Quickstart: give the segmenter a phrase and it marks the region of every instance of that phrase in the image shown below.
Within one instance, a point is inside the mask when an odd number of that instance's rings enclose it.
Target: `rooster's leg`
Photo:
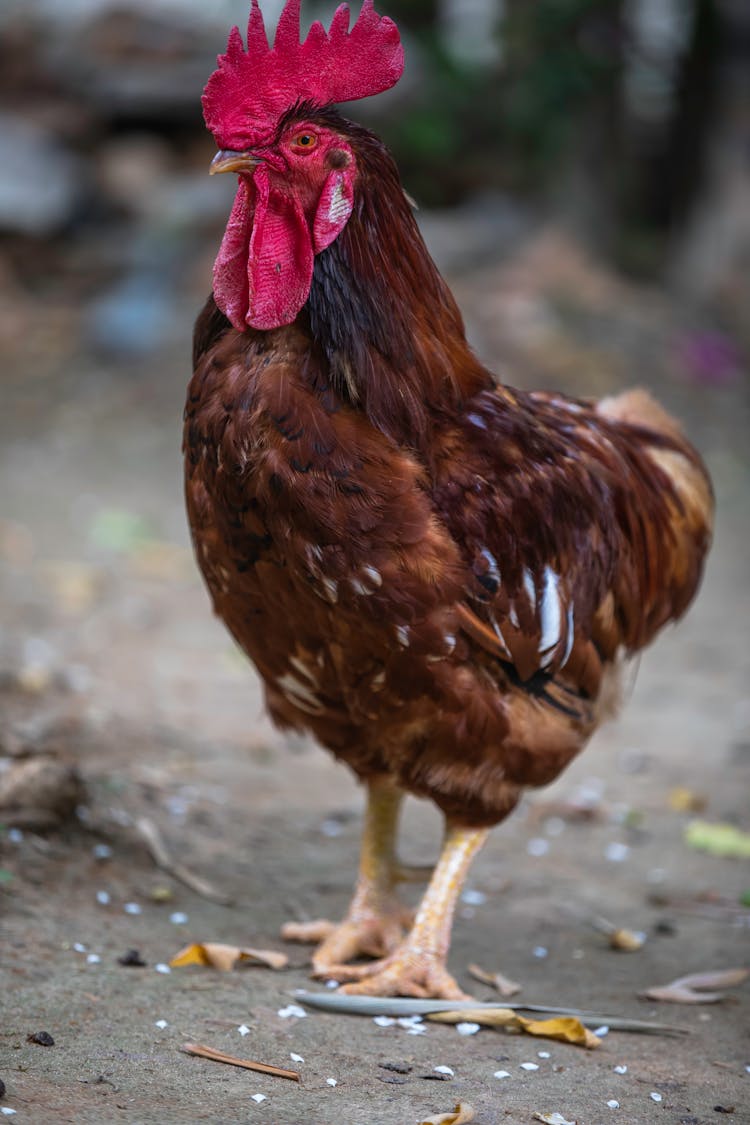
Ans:
[[[354,894],[345,919],[339,924],[323,921],[307,923],[287,923],[282,929],[282,937],[288,940],[320,943],[312,958],[314,976],[334,977],[340,964],[362,957],[383,957],[398,946],[411,919],[411,913],[395,896],[395,886],[403,877],[395,855],[395,841],[399,811],[403,793],[386,778],[368,780],[368,799],[361,844],[359,872]]]
[[[484,842],[488,833],[486,829],[475,830],[448,824],[441,854],[410,931],[401,944],[382,960],[366,966],[338,966],[331,969],[335,978],[355,982],[345,986],[341,991],[380,996],[403,996],[460,999],[465,995],[447,971],[445,963],[450,943],[452,921],[457,899],[473,858]]]

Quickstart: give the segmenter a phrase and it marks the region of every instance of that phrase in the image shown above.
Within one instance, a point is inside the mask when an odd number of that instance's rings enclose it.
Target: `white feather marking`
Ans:
[[[473,425],[478,428],[485,430],[487,429],[487,425],[483,417],[476,413],[469,413],[467,416],[467,420]]]
[[[489,577],[500,586],[501,582],[501,577],[499,567],[497,561],[488,549],[484,548],[480,553],[483,558],[487,561],[489,567],[485,575]]]
[[[540,606],[541,636],[539,647],[539,653],[546,653],[557,645],[560,639],[562,622],[561,607],[558,591],[559,577],[547,565],[544,572],[544,581]]]
[[[524,568],[523,575],[523,582],[527,597],[529,601],[532,612],[534,612],[536,608],[536,590],[534,580],[532,575],[528,568]]]
[[[501,643],[505,652],[507,659],[511,660],[512,659],[510,651],[503,635],[500,629],[494,614],[488,613],[489,620],[497,637]]]
[[[340,178],[335,184],[330,200],[328,216],[331,223],[335,225],[348,218],[352,210],[352,202],[344,195],[343,186],[343,182]]]
[[[398,625],[396,628],[396,636],[399,643],[404,648],[409,647],[410,642],[409,633],[409,626],[405,625]]]
[[[454,634],[446,633],[444,636],[444,640],[446,644],[448,655],[454,651],[456,643],[456,638]]]
[[[302,710],[314,714],[321,713],[324,709],[321,703],[308,686],[299,680],[291,673],[287,673],[283,676],[278,678],[276,682],[279,688],[290,700],[296,706]]]
[[[361,595],[366,596],[370,595],[373,591],[360,580],[355,578],[350,578],[349,581],[354,592]]]
[[[566,618],[566,628],[567,632],[565,648],[560,665],[560,669],[564,667],[568,660],[574,643],[574,609],[572,600],[567,607]]]
[[[369,565],[368,565],[363,568],[363,572],[370,580],[375,587],[380,587],[382,584],[382,577],[379,571],[375,568]]]
[[[508,618],[513,628],[518,629],[520,628],[520,625],[515,606],[511,604],[508,614]]]
[[[321,583],[328,596],[328,600],[333,604],[336,604],[338,600],[338,585],[336,581],[325,577],[321,579]]]
[[[372,689],[376,691],[381,690],[385,682],[385,670],[381,669],[372,677],[371,684]]]
[[[319,685],[319,681],[317,675],[299,658],[295,656],[289,656],[289,664],[298,672],[316,689]]]

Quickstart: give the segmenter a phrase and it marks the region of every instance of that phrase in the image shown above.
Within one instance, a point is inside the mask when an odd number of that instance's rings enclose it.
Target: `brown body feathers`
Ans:
[[[342,130],[358,159],[354,214],[338,239],[317,257],[310,297],[294,324],[270,331],[235,330],[210,298],[195,327],[195,374],[190,385],[185,426],[187,500],[196,553],[218,613],[261,673],[271,714],[280,725],[308,729],[361,776],[389,774],[409,791],[430,797],[454,820],[476,826],[496,823],[513,807],[523,786],[549,782],[581,748],[601,717],[602,686],[620,659],[647,644],[661,626],[682,614],[697,589],[710,536],[712,495],[702,464],[673,421],[641,391],[596,404],[499,387],[468,348],[457,307],[422,243],[390,157],[372,135],[325,110],[317,116]]]

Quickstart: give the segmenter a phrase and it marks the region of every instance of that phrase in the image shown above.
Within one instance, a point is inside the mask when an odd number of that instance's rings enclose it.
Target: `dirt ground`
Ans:
[[[750,1121],[750,989],[737,988],[721,1004],[688,1006],[642,1001],[638,993],[682,974],[749,964],[748,862],[708,855],[685,844],[685,826],[696,816],[750,830],[750,702],[748,656],[748,405],[741,377],[715,382],[679,363],[681,343],[701,326],[663,294],[626,285],[599,271],[559,234],[541,232],[506,261],[455,279],[476,345],[488,361],[527,384],[555,384],[585,395],[645,381],[682,417],[710,463],[719,500],[717,537],[704,587],[688,618],[644,656],[626,708],[554,787],[534,794],[494,835],[475,865],[454,932],[451,965],[462,984],[484,1000],[491,992],[465,974],[471,961],[520,981],[523,1000],[667,1022],[690,1031],[684,1038],[609,1031],[596,1051],[488,1030],[470,1036],[430,1023],[422,1035],[360,1017],[279,1014],[308,982],[305,948],[283,945],[277,934],[284,919],[342,915],[355,873],[362,796],[346,771],[305,740],[282,738],[263,716],[257,682],[210,611],[188,547],[181,497],[179,445],[190,319],[199,296],[184,301],[184,343],[143,364],[115,365],[70,349],[40,348],[5,371],[0,419],[0,591],[4,605],[0,647],[0,730],[5,778],[21,755],[75,763],[84,784],[73,816],[49,832],[6,825],[0,835],[1,985],[0,1076],[8,1089],[0,1103],[19,1122],[266,1122],[281,1125],[413,1125],[464,1100],[475,1107],[477,1125],[530,1122],[538,1112],[587,1125],[606,1123]],[[259,967],[225,975],[203,967],[155,971],[190,940],[213,940],[287,950],[292,966],[279,974]],[[145,815],[158,825],[173,855],[234,898],[232,907],[213,904],[156,868],[132,825]],[[404,815],[403,856],[423,864],[435,856],[440,828],[434,809],[410,801]],[[189,1057],[179,1050],[187,1040],[301,1071],[299,1084]],[[616,952],[590,922],[596,913],[648,936],[638,953]],[[146,967],[122,966],[117,958],[138,949]],[[26,1041],[41,1030],[54,1037],[54,1047]]]

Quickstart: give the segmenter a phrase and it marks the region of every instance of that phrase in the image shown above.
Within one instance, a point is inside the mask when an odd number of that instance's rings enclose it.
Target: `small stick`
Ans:
[[[156,866],[208,900],[224,905],[232,905],[233,899],[171,857],[157,826],[149,817],[138,817],[134,823],[134,827],[145,843]]]
[[[181,1049],[185,1053],[213,1061],[220,1062],[298,1082],[300,1081],[300,1074],[295,1071],[252,1060],[242,1059],[207,1046],[193,1043],[184,1043]]]

